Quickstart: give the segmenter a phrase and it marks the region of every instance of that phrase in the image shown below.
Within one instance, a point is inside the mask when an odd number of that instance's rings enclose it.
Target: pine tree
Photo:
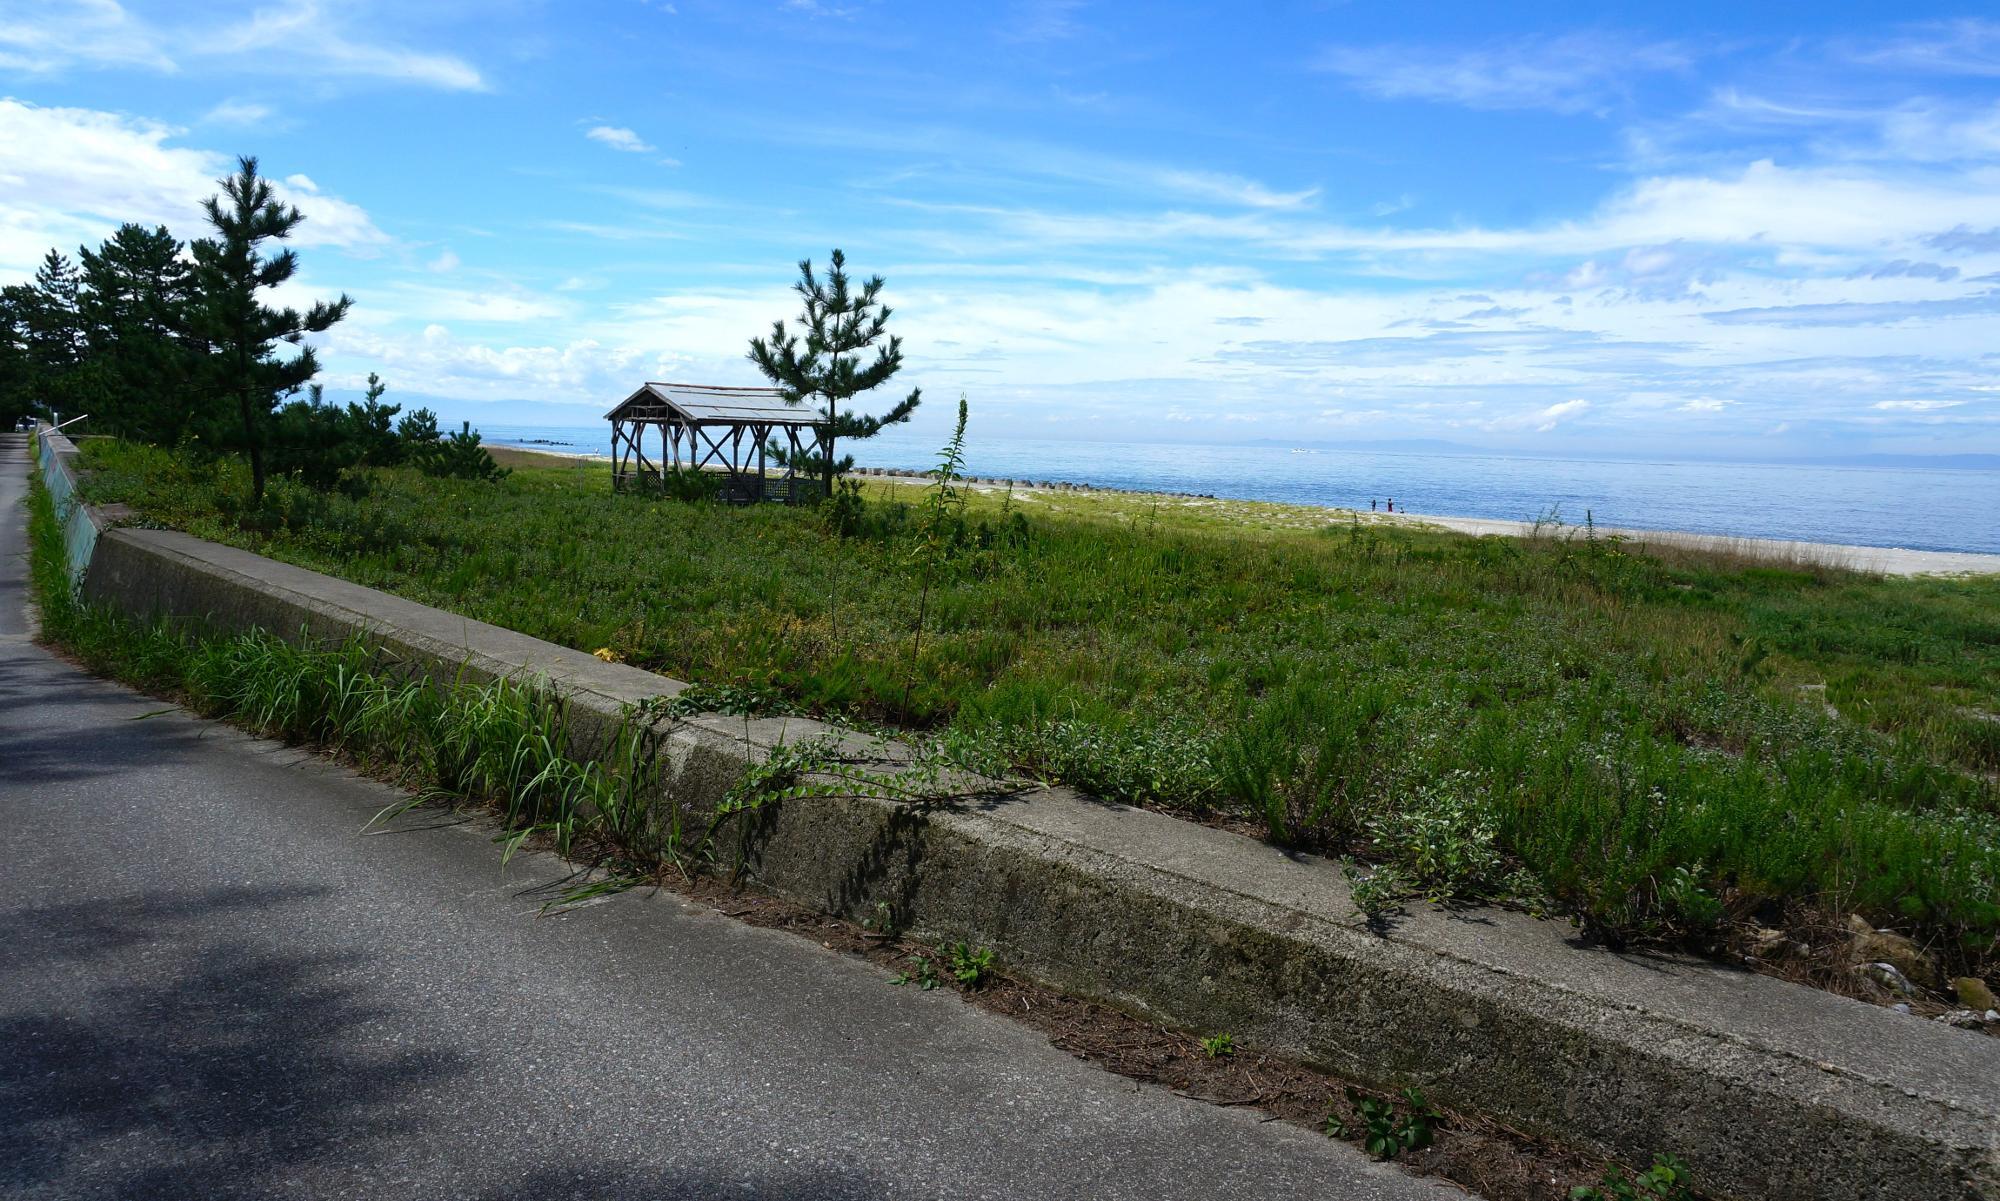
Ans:
[[[26,327],[28,353],[35,373],[34,385],[45,407],[66,417],[83,415],[78,403],[89,394],[79,371],[84,357],[83,331],[78,308],[78,277],[72,260],[51,248],[37,270],[29,291]]]
[[[76,400],[85,394],[79,370],[83,355],[82,331],[77,309],[78,285],[75,267],[66,256],[50,249],[30,283],[0,288],[0,415],[6,416],[8,428],[25,413],[77,415]]]
[[[419,449],[437,442],[440,437],[435,414],[427,408],[421,407],[405,415],[396,423],[397,440],[403,445],[405,456],[415,455]]]
[[[359,448],[361,462],[371,466],[391,466],[401,463],[406,456],[406,449],[397,437],[393,420],[400,412],[400,406],[383,402],[387,386],[374,371],[367,378],[367,387],[361,404],[349,403],[347,407],[347,423]]]
[[[269,423],[280,398],[293,393],[317,374],[319,365],[312,347],[304,342],[305,335],[324,332],[344,317],[352,301],[343,294],[335,303],[317,302],[306,313],[265,306],[259,294],[292,278],[297,269],[297,253],[286,247],[266,256],[260,251],[266,241],[286,239],[304,218],[298,210],[277,200],[268,180],[259,176],[255,157],[243,157],[236,174],[219,181],[224,196],[208,198],[203,207],[217,235],[192,244],[197,298],[195,326],[210,345],[208,371],[215,394],[234,398],[240,423],[234,438],[247,453],[252,467],[253,503],[261,503],[265,484],[264,450]],[[280,342],[298,347],[290,358],[279,357]]]
[[[80,360],[83,348],[83,333],[78,310],[78,279],[75,267],[67,257],[51,248],[36,271],[32,288],[35,301],[28,328],[31,351],[50,371],[70,370]]]
[[[81,269],[78,308],[86,352],[85,373],[94,428],[161,444],[174,444],[198,421],[200,396],[190,390],[195,351],[188,338],[189,307],[192,297],[192,272],[179,241],[163,226],[150,230],[128,222],[96,251],[80,250]]]
[[[853,467],[853,457],[837,457],[836,440],[870,438],[889,425],[907,422],[921,400],[921,389],[915,389],[880,418],[856,413],[844,406],[857,396],[886,383],[902,366],[900,338],[885,332],[892,310],[878,300],[884,281],[879,275],[864,281],[858,293],[851,290],[842,250],[833,249],[825,282],[817,278],[810,259],[799,262],[800,278],[793,286],[804,302],[799,322],[804,341],[789,333],[784,320],[775,321],[769,340],[752,338],[748,358],[796,405],[812,400],[821,408],[820,434],[824,453],[789,466],[822,475],[827,496],[833,495],[835,477]],[[767,450],[782,462],[789,462],[784,450],[774,445]]]
[[[30,289],[20,285],[9,285],[0,289],[0,430],[12,430],[23,416],[45,414],[36,383],[36,371],[30,351],[27,331]]]

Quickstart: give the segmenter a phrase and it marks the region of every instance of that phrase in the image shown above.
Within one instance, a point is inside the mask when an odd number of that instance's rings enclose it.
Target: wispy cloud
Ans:
[[[1002,20],[1001,36],[1009,41],[1022,42],[1056,41],[1076,36],[1083,28],[1075,15],[1086,6],[1084,0],[1016,0]]]
[[[1257,181],[1227,174],[1179,169],[1159,169],[1153,176],[1160,188],[1179,195],[1213,200],[1228,204],[1258,208],[1284,209],[1301,207],[1315,200],[1322,193],[1318,186],[1283,192],[1274,190]]]
[[[286,0],[215,23],[153,23],[136,16],[113,0],[79,0],[66,4],[31,3],[0,18],[0,67],[39,74],[80,68],[139,68],[172,73],[197,64],[204,73],[280,73],[293,78],[359,78],[396,81],[447,90],[476,91],[488,87],[480,71],[456,55],[412,49],[381,38],[356,34],[341,17],[314,0]]]
[[[1982,293],[1964,297],[1896,302],[1841,302],[1734,309],[1703,313],[1704,318],[1711,322],[1730,325],[1765,325],[1795,327],[1884,325],[1915,320],[2000,313],[2000,294]]]
[[[390,42],[354,37],[315,0],[293,0],[286,4],[255,10],[247,20],[210,32],[206,53],[241,60],[257,52],[283,50],[280,61],[286,70],[312,74],[394,80],[451,90],[483,91],[487,85],[480,71],[456,56],[407,48]]]
[[[1531,37],[1455,49],[1413,44],[1327,47],[1314,63],[1321,70],[1339,75],[1360,91],[1386,99],[1412,99],[1488,109],[1544,109],[1567,113],[1594,111],[1625,91],[1634,74],[1683,69],[1693,60],[1689,51],[1671,42],[1649,42],[1609,33],[1576,33],[1547,37]]]
[[[2000,191],[1988,186],[1987,176],[1927,177],[1836,167],[1792,168],[1763,160],[1729,172],[1660,175],[1632,182],[1585,218],[1535,225],[1430,227],[1343,224],[1285,211],[1206,212],[1180,208],[1075,210],[901,200],[899,206],[981,220],[1010,235],[1053,246],[1191,242],[1244,245],[1295,259],[1360,254],[1380,263],[1398,257],[1416,264],[1436,264],[1441,254],[1464,257],[1594,255],[1615,251],[1625,279],[1665,278],[1682,285],[1718,264],[1702,247],[1729,246],[1770,254],[1783,247],[1854,250],[1916,239],[1942,229],[2000,226]],[[1574,286],[1604,286],[1618,277],[1602,274],[1576,280]]]
[[[168,72],[179,69],[156,32],[132,16],[115,0],[78,0],[52,3],[28,0],[0,14],[0,68],[31,73],[56,72],[77,64],[136,67]]]
[[[823,0],[785,0],[781,7],[785,10],[817,18],[850,19],[860,11],[857,6],[824,3]]]
[[[2000,226],[1980,231],[1963,223],[1945,231],[1925,236],[1922,240],[1924,244],[1938,250],[1953,253],[1981,254],[2000,253]]]
[[[1871,408],[1881,411],[1927,412],[1959,407],[1965,402],[1957,400],[1888,400],[1874,403]]]
[[[203,124],[242,127],[256,126],[267,123],[275,115],[273,109],[264,104],[235,100],[226,100],[212,107],[201,119]]]
[[[630,128],[601,124],[586,130],[585,137],[616,150],[632,153],[651,153],[656,149]]]
[[[1917,24],[1903,35],[1869,43],[1847,42],[1839,47],[1849,61],[1922,73],[1982,76],[2000,76],[2000,22],[1972,18]]]
[[[1942,265],[1934,262],[1899,259],[1886,263],[1864,267],[1850,274],[1849,278],[1876,280],[1905,278],[1912,279],[1928,279],[1940,282],[1950,282],[1957,279],[1961,273],[1959,267]]]
[[[1101,201],[1107,194],[1158,201],[1168,198],[1243,208],[1294,208],[1308,206],[1322,194],[1320,186],[1282,187],[1237,173],[1096,152],[1038,139],[994,137],[948,126],[888,127],[872,130],[788,122],[773,135],[808,146],[835,149],[844,154],[865,150],[906,160],[900,169],[872,178],[867,186],[883,189],[896,184],[922,183],[964,194],[974,184],[978,191],[991,191],[994,184],[1027,181],[1090,185]]]

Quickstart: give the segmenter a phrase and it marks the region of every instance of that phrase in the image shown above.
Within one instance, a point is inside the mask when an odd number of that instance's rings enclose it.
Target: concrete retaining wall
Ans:
[[[1660,955],[1619,955],[1575,945],[1566,926],[1507,912],[1413,912],[1380,935],[1359,924],[1338,866],[1235,835],[1057,790],[969,796],[953,805],[915,807],[869,798],[796,801],[760,813],[732,847],[756,883],[790,899],[850,917],[877,917],[881,905],[915,935],[990,945],[1007,968],[1203,1033],[1226,1030],[1251,1047],[1284,1052],[1378,1086],[1418,1085],[1439,1102],[1641,1164],[1658,1150],[1684,1157],[1710,1192],[1765,1201],[1836,1197],[2000,1199],[2000,1041],[1705,962]],[[97,538],[84,586],[87,597],[137,617],[169,616],[332,639],[362,636],[418,669],[474,677],[529,676],[552,680],[592,728],[611,730],[632,701],[680,691],[680,683],[243,552],[166,531],[110,529]],[[708,717],[668,729],[671,800],[699,811],[776,743],[834,730],[813,721]],[[856,752],[892,754],[860,736],[842,736]]]
[[[77,452],[68,436],[43,428],[35,441],[41,477],[51,496],[57,517],[63,525],[66,551],[73,579],[81,580],[91,560],[100,524],[91,508],[82,503],[77,488],[77,478],[74,462]]]

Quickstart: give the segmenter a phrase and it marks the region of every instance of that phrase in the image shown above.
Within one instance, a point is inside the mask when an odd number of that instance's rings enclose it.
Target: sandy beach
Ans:
[[[1656,545],[1727,553],[1781,562],[1808,563],[1894,576],[2000,574],[2000,554],[1919,550],[1766,539],[1681,532],[1599,527],[1596,531],[1599,537],[1620,536],[1640,547]],[[1397,513],[1391,519],[1484,536],[1527,536],[1536,532],[1533,522]]]
[[[1635,547],[1662,546],[1723,553],[1783,563],[1811,564],[1892,576],[2000,574],[2000,554],[1905,549],[1598,526],[1595,533],[1600,537],[1622,537]],[[1363,512],[1327,507],[1328,520],[1348,521],[1358,517],[1368,520],[1426,525],[1478,536],[1526,537],[1537,533],[1534,522],[1484,518],[1402,513]],[[887,475],[872,477],[923,485],[928,477],[913,475]],[[1016,483],[1016,491],[1050,491],[1037,484],[1024,489]],[[1186,504],[1191,498],[1161,493],[1165,498]],[[974,483],[984,491],[999,485]],[[1581,527],[1563,526],[1561,532],[1574,532]],[[1104,494],[1111,490],[1092,488],[1089,493]],[[1153,495],[1144,493],[1119,493],[1126,496]],[[1067,486],[1058,485],[1055,490],[1069,491]]]

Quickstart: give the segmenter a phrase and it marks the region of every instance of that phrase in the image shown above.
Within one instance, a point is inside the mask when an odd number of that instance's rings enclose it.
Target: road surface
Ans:
[[[1194,1198],[1439,1199],[1465,1195],[1371,1163],[1348,1146],[1238,1110],[1205,1106],[1107,1074],[1050,1047],[1040,1035],[942,994],[890,987],[880,969],[667,897],[632,893],[558,917],[537,918],[538,888],[564,873],[556,860],[522,855],[504,872],[486,831],[432,819],[395,833],[362,835],[364,821],[397,794],[310,756],[184,714],[64,664],[31,642],[25,613],[25,450],[19,437],[0,435],[0,1197],[209,1198]]]

